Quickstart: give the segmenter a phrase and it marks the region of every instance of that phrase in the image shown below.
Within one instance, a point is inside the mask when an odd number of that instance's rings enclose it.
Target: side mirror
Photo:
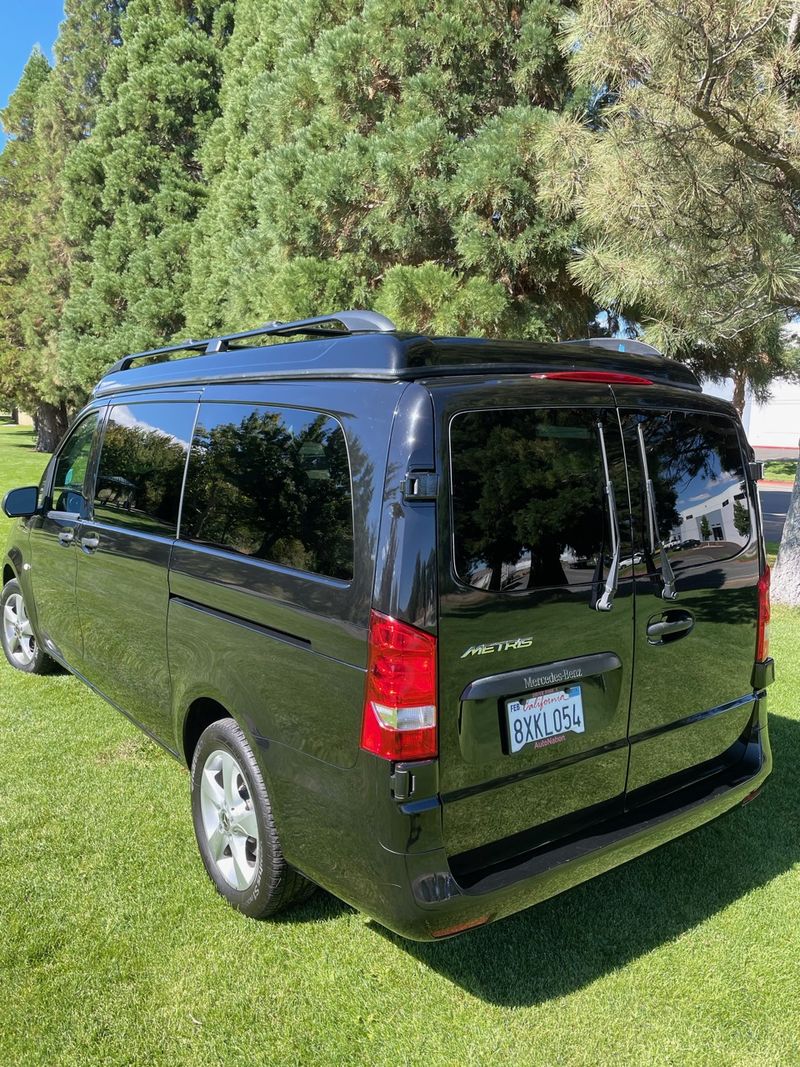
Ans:
[[[36,486],[11,489],[5,496],[2,502],[2,508],[6,516],[10,518],[29,518],[37,512],[38,506],[38,490]]]

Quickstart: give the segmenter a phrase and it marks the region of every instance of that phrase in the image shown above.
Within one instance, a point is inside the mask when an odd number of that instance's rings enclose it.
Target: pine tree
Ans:
[[[663,350],[690,363],[708,379],[734,378],[736,404],[743,409],[746,387],[762,398],[775,378],[796,372],[796,360],[781,340],[780,328],[800,305],[800,63],[797,3],[791,0],[766,5],[762,0],[690,0],[673,7],[636,0],[585,0],[569,21],[565,42],[574,79],[592,86],[605,103],[599,120],[562,115],[553,120],[545,153],[550,160],[542,190],[547,201],[573,218],[577,209],[585,228],[572,274],[596,299],[646,326],[646,337]]]
[[[35,128],[36,176],[30,209],[30,253],[19,319],[26,352],[26,370],[31,390],[37,395],[38,448],[50,452],[66,429],[70,409],[74,409],[82,397],[65,383],[59,365],[58,331],[64,302],[68,293],[70,264],[81,257],[82,250],[68,241],[63,209],[65,163],[73,149],[88,137],[94,125],[100,82],[113,48],[119,44],[120,19],[125,6],[124,0],[68,0],[55,48],[56,65],[38,97]]]
[[[39,97],[50,76],[50,65],[40,50],[35,49],[25,67],[19,83],[5,108],[0,113],[0,120],[9,139],[0,156],[0,390],[5,401],[36,411],[40,400],[29,365],[20,312],[24,307],[27,276],[30,264],[31,238],[34,228],[31,205],[36,194],[37,178],[36,117]]]
[[[70,295],[65,307],[61,334],[63,374],[74,387],[87,389],[119,355],[180,335],[184,329],[183,307],[188,281],[187,258],[192,227],[205,195],[198,159],[199,147],[217,110],[221,47],[227,38],[232,9],[230,0],[131,0],[123,22],[123,41],[110,60],[102,84],[102,97],[93,134],[67,160],[65,210],[72,240],[86,249],[86,258],[70,266]]]
[[[599,124],[562,116],[552,123],[543,196],[571,217],[578,209],[585,224],[582,253],[574,268],[575,277],[598,299],[647,324],[646,335],[669,353],[693,363],[707,378],[733,377],[735,402],[741,412],[747,387],[763,398],[776,378],[798,375],[798,355],[781,339],[780,326],[800,309],[800,4],[795,0],[687,0],[673,7],[642,0],[583,0],[565,39],[575,79],[592,85],[613,101]],[[800,605],[800,480],[797,476],[776,566],[773,588],[776,600]]]
[[[238,0],[235,32],[225,57],[222,115],[212,128],[202,156],[211,191],[194,236],[188,314],[192,332],[320,312],[345,305],[373,305],[410,328],[550,338],[583,333],[596,308],[569,275],[568,264],[577,233],[574,220],[554,225],[537,204],[538,142],[549,110],[575,107],[556,34],[565,6],[553,0],[472,5],[460,0],[389,0],[316,1],[291,8],[272,0]]]

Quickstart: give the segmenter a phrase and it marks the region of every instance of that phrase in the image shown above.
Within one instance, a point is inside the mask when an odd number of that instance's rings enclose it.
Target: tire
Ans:
[[[233,719],[223,719],[211,724],[201,735],[193,756],[191,772],[191,795],[193,823],[200,853],[209,876],[220,894],[235,908],[251,918],[264,919],[311,895],[316,887],[286,863],[280,846],[263,777],[245,736]]]
[[[0,638],[5,656],[12,667],[24,673],[33,674],[48,674],[58,668],[56,662],[43,650],[33,632],[25,604],[22,590],[17,580],[13,579],[4,586],[0,595]]]

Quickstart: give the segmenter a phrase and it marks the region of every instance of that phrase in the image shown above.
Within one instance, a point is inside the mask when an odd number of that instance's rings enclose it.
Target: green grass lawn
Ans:
[[[189,813],[187,773],[78,681],[66,675],[29,679],[0,664],[0,1065],[85,1065],[417,1064],[587,1064],[764,1065],[800,1063],[800,613],[774,611],[772,637],[779,679],[770,694],[775,771],[759,800],[676,842],[518,916],[450,942],[416,946],[386,933],[323,892],[279,921],[257,923],[238,916],[216,895],[197,856]],[[0,425],[0,490],[36,481],[46,458],[33,453],[29,433]]]
[[[779,481],[783,481],[793,483],[795,479],[797,467],[797,461],[769,461],[764,463],[763,468],[763,475],[766,480]]]

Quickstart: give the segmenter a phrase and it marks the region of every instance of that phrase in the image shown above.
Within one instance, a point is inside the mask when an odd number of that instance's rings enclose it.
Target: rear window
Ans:
[[[750,540],[753,527],[742,455],[734,424],[724,417],[705,413],[673,411],[656,414],[629,415],[624,418],[627,424],[641,425],[647,454],[647,463],[654,490],[659,538],[675,558],[690,562],[707,562],[710,552],[714,559],[728,558],[739,553]],[[700,548],[709,550],[699,554],[694,551]]]
[[[201,404],[190,456],[181,522],[181,538],[282,565],[343,580],[353,578],[353,528],[351,483],[346,443],[342,428],[334,418],[318,412],[238,404]]]
[[[465,412],[454,417],[450,430],[454,561],[460,581],[478,588],[499,591],[515,591],[541,587],[590,584],[598,567],[602,570],[609,547],[604,540],[606,533],[604,478],[597,423],[607,417],[598,410],[538,409]],[[615,480],[620,478],[622,455],[618,430],[606,424],[604,431],[609,460]]]

